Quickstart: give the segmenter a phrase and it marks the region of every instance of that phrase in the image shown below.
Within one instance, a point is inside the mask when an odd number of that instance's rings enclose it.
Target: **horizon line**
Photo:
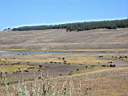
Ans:
[[[124,17],[120,18],[116,18],[102,19],[95,19],[81,20],[73,20],[61,22],[51,23],[42,23],[28,24],[24,24],[16,26],[14,27],[18,27],[29,26],[37,26],[41,25],[39,26],[44,25],[44,26],[47,25],[53,25],[62,24],[75,23],[89,22],[102,21],[106,21],[117,20],[128,19],[127,17]]]
[[[20,27],[29,26],[41,26],[45,25],[43,26],[47,25],[45,26],[50,25],[55,25],[62,24],[75,23],[89,22],[102,21],[106,21],[117,20],[128,19],[128,17],[123,17],[121,18],[115,18],[101,19],[95,19],[81,20],[73,20],[61,22],[51,23],[42,23],[28,24],[23,24],[15,26],[9,27],[5,27],[0,29],[1,30],[8,29],[6,28],[11,28],[11,29]]]

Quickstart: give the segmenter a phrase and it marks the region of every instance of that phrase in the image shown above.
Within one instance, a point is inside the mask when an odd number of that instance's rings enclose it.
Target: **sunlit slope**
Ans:
[[[1,32],[0,35],[0,48],[31,48],[48,49],[66,49],[64,50],[71,49],[85,49],[96,48],[107,49],[120,48],[118,49],[124,48],[128,48],[128,28],[123,28],[125,29],[100,29],[85,31],[76,32],[74,31],[70,32],[66,32],[66,30],[62,29],[47,30],[37,31],[29,31],[17,32],[19,31],[13,32]]]

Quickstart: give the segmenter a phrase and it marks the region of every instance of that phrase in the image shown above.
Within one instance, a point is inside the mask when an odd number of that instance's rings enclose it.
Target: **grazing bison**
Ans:
[[[114,62],[111,61],[107,63],[111,64]]]
[[[24,70],[24,72],[30,72],[28,70]]]
[[[110,67],[116,67],[116,65],[114,64],[110,64]]]
[[[100,65],[103,67],[107,67],[107,65]]]
[[[2,72],[0,72],[0,78],[4,77],[2,76]]]
[[[42,68],[42,65],[39,65],[39,68]]]
[[[86,64],[85,68],[87,69],[88,67]]]
[[[103,56],[99,56],[99,58],[103,58]]]
[[[62,59],[63,60],[65,60],[64,56]]]
[[[64,60],[64,64],[66,64],[68,62]]]

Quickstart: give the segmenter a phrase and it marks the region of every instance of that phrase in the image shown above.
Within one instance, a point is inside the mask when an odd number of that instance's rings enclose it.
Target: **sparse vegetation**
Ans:
[[[5,81],[4,85],[2,85],[4,89],[3,88],[3,93],[6,95],[11,96],[8,94],[12,94],[12,96],[79,96],[77,95],[84,96],[94,94],[96,95],[94,96],[102,96],[107,94],[110,96],[114,96],[111,94],[127,94],[128,88],[126,78],[125,79],[119,76],[121,75],[118,74],[122,74],[123,72],[127,73],[127,70],[128,68],[118,68],[116,69],[109,69],[97,71],[80,74],[71,76],[67,76],[54,78],[47,78],[41,77],[41,79],[36,79],[33,81],[29,81],[20,82],[16,85],[10,85],[5,79]],[[113,77],[115,78],[109,77],[106,78],[106,76],[109,76],[110,72],[112,74],[117,77]],[[119,82],[121,81],[116,78],[120,78],[123,82]],[[119,85],[122,84],[124,89],[121,88],[123,87]],[[116,84],[117,87],[112,87]],[[115,91],[115,89],[117,90],[121,90],[119,91]],[[99,91],[100,91],[100,93],[96,93]],[[92,78],[91,82],[89,79],[91,79]],[[107,91],[112,90],[109,92]],[[115,75],[116,73],[117,75]],[[104,89],[101,89],[102,88]]]

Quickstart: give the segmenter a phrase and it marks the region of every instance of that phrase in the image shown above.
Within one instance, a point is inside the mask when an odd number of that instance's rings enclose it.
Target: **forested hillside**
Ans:
[[[101,21],[87,22],[70,23],[66,24],[52,25],[47,25],[33,26],[25,26],[11,29],[13,30],[11,31],[24,31],[35,30],[39,30],[54,29],[66,29],[66,31],[80,31],[87,30],[96,29],[103,28],[110,29],[123,28],[127,28],[128,26],[128,19],[124,19],[122,20],[117,20],[105,21]]]

